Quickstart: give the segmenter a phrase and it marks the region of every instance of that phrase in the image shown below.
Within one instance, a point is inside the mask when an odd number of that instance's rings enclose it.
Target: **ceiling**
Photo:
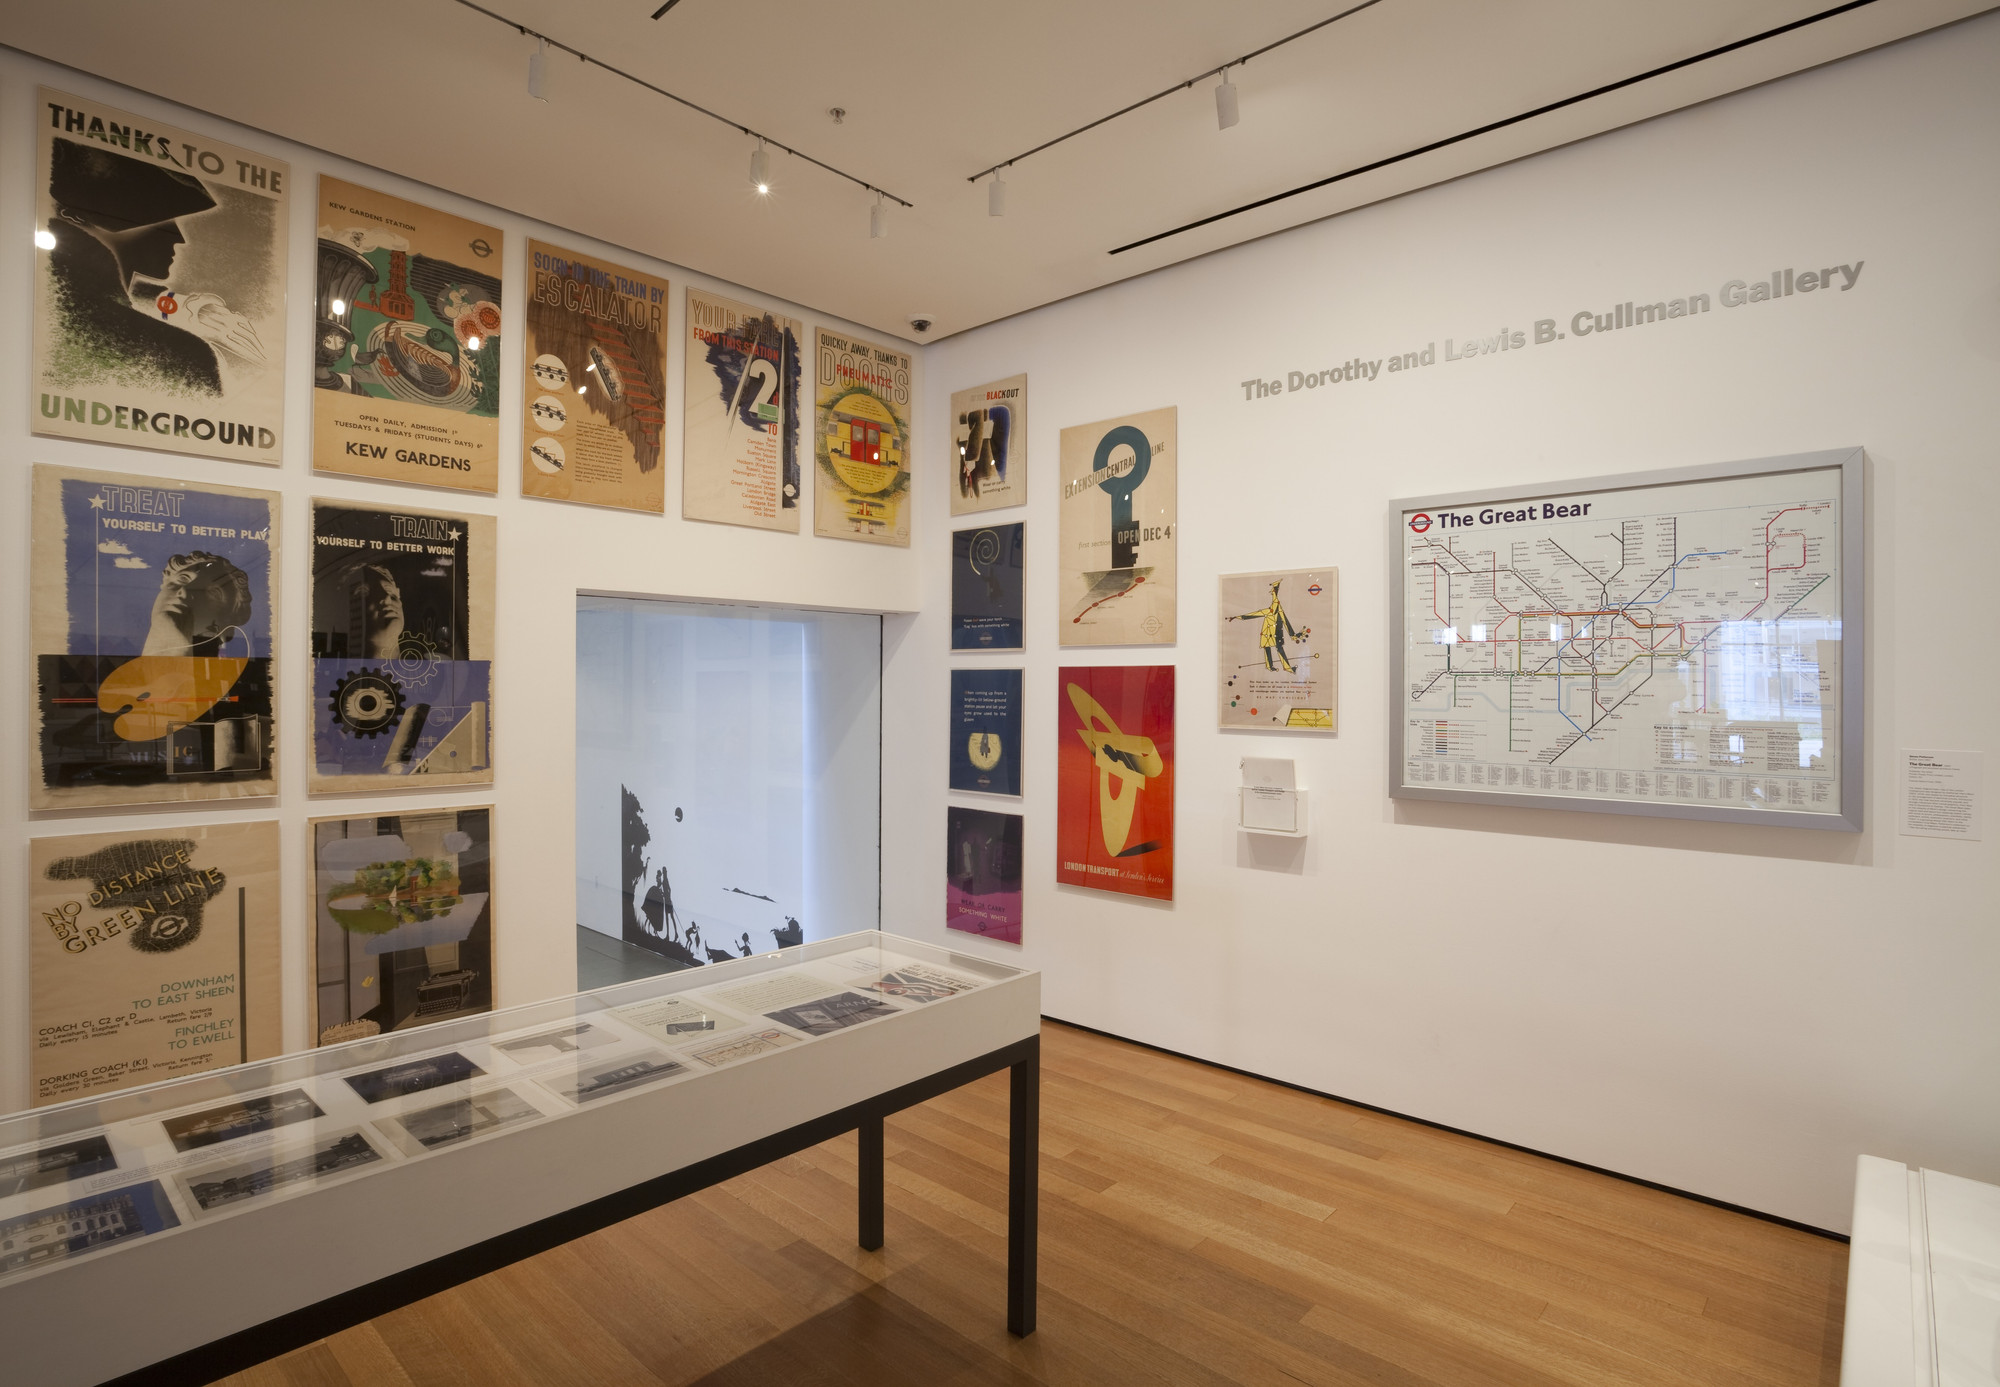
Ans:
[[[1020,162],[1007,172],[1008,213],[995,219],[970,175],[1348,8],[1357,0],[1096,0],[843,0],[680,0],[656,22],[657,0],[481,0],[502,22],[454,0],[176,0],[168,21],[156,0],[75,0],[64,5],[10,6],[0,41],[87,72],[904,337],[930,340],[1223,247],[1714,97],[1993,8],[1996,0],[1864,0],[1843,12],[1522,121],[1512,118],[1822,13],[1840,0],[1382,0],[1236,69],[1241,123],[1218,132],[1210,77]],[[597,66],[552,53],[547,103],[526,94],[530,40],[509,25],[525,25],[914,203],[892,209],[886,239],[870,239],[867,190],[777,151],[768,198],[749,187],[747,136]],[[1116,254],[1114,248],[1385,159],[1384,166]],[[920,312],[936,323],[922,338],[907,325]]]

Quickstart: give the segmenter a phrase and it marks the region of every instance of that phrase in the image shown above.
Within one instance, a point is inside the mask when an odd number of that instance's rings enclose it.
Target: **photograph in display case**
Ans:
[[[615,1008],[612,1013],[622,1022],[670,1044],[690,1039],[702,1039],[715,1033],[733,1030],[746,1024],[744,1019],[701,999],[678,995],[670,995],[642,1001]]]
[[[951,513],[956,516],[1026,503],[1026,414],[1027,376],[1023,374],[953,393],[950,403],[955,449],[955,484],[951,492]]]
[[[500,230],[324,175],[319,179],[312,466],[317,470],[491,494],[498,492],[503,240]]]
[[[951,789],[1016,797],[1022,793],[1021,762],[1022,692],[1023,672],[1019,669],[955,669],[950,672],[952,719],[949,750],[949,784]]]
[[[492,780],[492,707],[496,522],[493,517],[319,500],[312,502],[311,635],[313,691],[311,793],[487,783]]]
[[[866,985],[864,989],[924,1004],[978,988],[980,983],[921,963],[910,963],[882,973],[876,982]]]
[[[34,809],[68,809],[266,796],[277,793],[275,724],[280,498],[276,493],[36,464],[33,469],[30,604],[37,729],[29,802]]]
[[[582,1021],[495,1044],[494,1048],[517,1064],[528,1065],[589,1049],[621,1043],[621,1038],[602,1028]]]
[[[823,328],[816,330],[815,534],[903,547],[910,545],[910,462],[911,356],[907,353]]]
[[[55,1184],[68,1183],[118,1168],[118,1162],[107,1139],[100,1134],[74,1137],[52,1144],[0,1155],[0,1200]]]
[[[1161,900],[1173,899],[1175,666],[1064,667],[1059,672],[1057,786],[1057,882]]]
[[[85,1196],[20,1215],[0,1218],[0,1278],[72,1258],[102,1248],[177,1227],[181,1224],[159,1181],[148,1182]]]
[[[42,87],[37,99],[36,265],[33,322],[34,388],[40,406],[29,414],[34,433],[262,464],[280,464],[284,437],[286,265],[291,178],[289,164],[84,98]]]
[[[842,992],[766,1013],[768,1018],[809,1036],[822,1036],[872,1020],[896,1014],[896,1009],[876,999],[864,997],[852,992]]]
[[[802,484],[799,443],[802,412],[802,324],[797,320],[691,288],[687,292],[683,421],[683,518],[733,524],[797,533],[800,527]]]
[[[717,1068],[799,1043],[797,1037],[772,1029],[763,1029],[729,1037],[709,1044],[687,1050],[689,1057],[709,1066]]]
[[[667,279],[532,240],[528,244],[530,291],[527,301],[522,480],[522,495],[660,514],[665,512],[664,434],[666,395],[666,329],[669,285]]]
[[[280,831],[277,822],[175,824],[108,833],[31,838],[28,917],[37,923],[29,942],[29,1025],[33,1034],[32,1075],[35,1107],[277,1055],[282,1049],[280,954]]]
[[[1227,575],[1219,577],[1218,727],[1280,731],[1336,732],[1338,687],[1338,570],[1324,568]]]
[[[1024,608],[1025,526],[1022,522],[953,531],[951,640],[953,651],[993,650],[1016,651],[1024,649],[1025,633]]]
[[[1176,639],[1177,409],[1168,407],[1060,431],[1059,644],[1065,646],[1172,644]]]
[[[1022,865],[1022,815],[952,805],[947,808],[946,928],[1015,944],[1021,943],[1023,920]]]
[[[484,1076],[485,1071],[461,1054],[451,1052],[402,1061],[379,1069],[343,1075],[344,1082],[367,1103],[371,1104],[469,1081]]]
[[[493,919],[490,806],[311,820],[312,993],[314,1008],[310,1030],[320,1046],[490,1011],[493,1005]]]
[[[329,1132],[311,1131],[309,1141],[295,1142],[281,1139],[274,1144],[216,1165],[176,1172],[175,1182],[197,1220],[273,1195],[300,1192],[334,1176],[373,1164],[384,1159],[360,1129],[353,1128]]]
[[[1863,450],[1855,448],[1393,502],[1388,521],[1400,574],[1391,592],[1391,796],[1855,831],[1862,827]]]
[[[686,1066],[659,1049],[647,1049],[608,1059],[578,1061],[573,1068],[550,1074],[536,1074],[535,1081],[573,1104],[579,1105],[631,1091],[688,1072]]]
[[[202,1110],[164,1119],[160,1124],[176,1151],[183,1153],[324,1117],[325,1113],[303,1089],[291,1089],[279,1093],[242,1098]]]
[[[510,1088],[496,1087],[378,1120],[377,1124],[404,1155],[417,1156],[542,1119],[544,1114]]]

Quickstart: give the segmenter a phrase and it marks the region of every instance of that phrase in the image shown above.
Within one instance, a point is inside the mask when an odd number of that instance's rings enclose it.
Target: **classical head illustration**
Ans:
[[[1066,687],[1069,700],[1084,725],[1076,732],[1090,751],[1097,770],[1101,828],[1105,849],[1114,857],[1133,856],[1159,848],[1157,841],[1127,847],[1134,810],[1148,779],[1161,775],[1165,765],[1151,737],[1125,733],[1091,694],[1073,682]]]
[[[211,656],[249,620],[253,606],[249,575],[227,558],[197,550],[172,556],[165,564],[143,648],[145,655]]]

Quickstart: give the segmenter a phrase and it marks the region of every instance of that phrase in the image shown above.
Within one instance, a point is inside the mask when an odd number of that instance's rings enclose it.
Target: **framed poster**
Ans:
[[[275,493],[39,465],[33,468],[31,631],[37,686],[37,768],[30,781],[31,808],[77,808],[275,795],[276,622],[280,497]]]
[[[1390,795],[1395,796],[1859,831],[1862,824],[1863,453],[1859,448],[1394,502],[1389,517],[1392,562]]]
[[[491,715],[495,522],[492,516],[458,515],[317,499],[312,504],[312,662],[313,698],[311,793],[403,787],[419,776],[428,787],[492,782]]]
[[[1022,815],[948,805],[946,927],[1014,944],[1022,942]],[[877,982],[873,990],[893,991]]]
[[[951,398],[956,462],[955,483],[951,492],[951,513],[956,516],[1026,503],[1026,415],[1027,376],[1023,374],[954,393]]]
[[[1176,639],[1176,544],[1177,410],[1171,407],[1062,430],[1060,436],[1059,625],[1061,646],[1172,644]]]
[[[1070,667],[1059,669],[1057,708],[1057,882],[1161,900],[1173,899],[1175,667],[1159,666]]]
[[[801,480],[799,452],[803,326],[799,321],[690,288],[687,295],[683,451],[683,517],[798,533]]]
[[[522,480],[523,495],[662,514],[666,506],[664,457],[667,280],[530,240],[525,372]]]
[[[503,233],[491,227],[323,175],[319,181],[315,324],[313,467],[317,470],[494,494],[498,489]]]
[[[1022,670],[1018,669],[955,669],[950,672],[953,722],[949,759],[950,789],[1013,796],[1021,795]]]
[[[952,650],[1022,650],[1024,646],[1024,522],[953,531],[952,624]]]
[[[268,822],[189,824],[31,839],[29,983],[33,1105],[42,1106],[281,1054],[279,826]]]
[[[31,417],[35,433],[271,465],[282,462],[285,347],[285,280],[291,176],[287,163],[57,90],[38,90],[36,244],[33,347],[37,408]]]
[[[427,809],[406,813],[316,819],[309,822],[312,937],[311,1032],[318,1046],[490,1011],[494,996],[491,807]]]
[[[815,534],[906,547],[910,544],[909,468],[911,365],[910,354],[821,328],[816,332],[816,485]]]
[[[1218,727],[1285,731],[1335,731],[1337,727],[1338,671],[1338,572],[1335,568],[1223,575],[1219,578]]]

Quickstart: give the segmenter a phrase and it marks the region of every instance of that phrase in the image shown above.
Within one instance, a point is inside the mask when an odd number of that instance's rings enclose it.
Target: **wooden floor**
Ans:
[[[1044,1030],[1040,1332],[1019,1342],[1004,1332],[1006,1077],[999,1074],[890,1120],[886,1249],[870,1254],[856,1247],[853,1134],[267,1363],[228,1382],[306,1387],[554,1384],[873,1385],[1211,1383],[1468,1387],[1546,1384],[1836,1384],[1847,1248],[1833,1241],[1051,1023]]]

